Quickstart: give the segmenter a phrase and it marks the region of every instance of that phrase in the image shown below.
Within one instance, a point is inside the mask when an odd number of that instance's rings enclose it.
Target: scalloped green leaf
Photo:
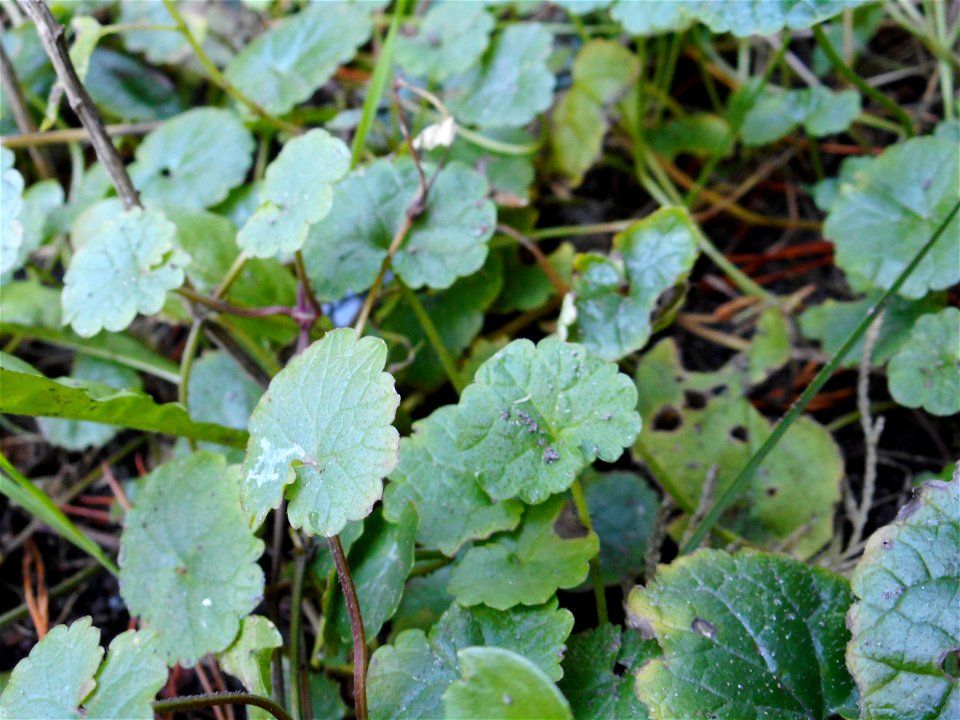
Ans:
[[[921,315],[910,332],[909,339],[891,359],[888,368],[888,381],[891,394],[898,403],[907,407],[922,407],[932,414],[946,416],[960,412],[960,310],[954,307],[948,307],[935,314]]]
[[[263,550],[263,542],[255,537],[240,504],[238,466],[227,466],[224,456],[200,450],[188,456],[169,461],[151,472],[138,491],[135,504],[125,517],[119,555],[121,596],[132,614],[140,617],[144,625],[157,631],[162,652],[168,663],[191,666],[206,654],[226,649],[238,635],[241,620],[260,603],[265,579],[257,561]]]
[[[391,521],[398,520],[407,504],[413,503],[421,520],[417,536],[418,543],[427,548],[436,548],[451,558],[465,542],[483,539],[498,531],[511,530],[519,523],[523,508],[520,502],[513,500],[494,502],[484,491],[456,448],[458,414],[454,405],[436,409],[428,418],[414,424],[414,435],[400,440],[400,461],[384,494],[384,515]]]
[[[636,675],[636,693],[649,709],[650,717],[665,720],[676,718],[788,718],[825,720],[837,713],[849,717],[856,706],[854,684],[844,664],[844,648],[850,636],[843,619],[852,597],[845,578],[782,556],[746,550],[733,555],[722,551],[702,550],[662,567],[654,583],[631,591],[628,601],[628,621],[656,637],[664,656],[646,663]]]
[[[417,191],[419,180],[415,165],[408,156],[397,160],[382,159],[352,172],[335,187],[332,211],[311,229],[303,250],[306,266],[316,292],[324,300],[337,300],[349,293],[361,293],[372,285],[393,238],[405,220],[405,214]],[[487,255],[487,244],[496,226],[496,207],[487,199],[488,187],[483,175],[460,162],[451,162],[439,171],[430,189],[424,211],[414,222],[405,240],[392,259],[392,268],[409,287],[416,289],[425,286],[437,289],[449,288],[458,277],[470,275],[481,268]]]
[[[960,650],[960,614],[956,611],[960,588],[957,552],[960,543],[960,477],[956,473],[952,482],[929,481],[922,486],[909,504],[901,509],[895,521],[872,534],[850,581],[857,600],[847,615],[852,637],[847,649],[847,662],[860,690],[861,718],[913,718],[917,720],[947,720],[960,714],[960,686],[956,665]]]
[[[189,377],[189,411],[192,418],[198,421],[214,423],[226,427],[241,430],[246,428],[250,415],[263,393],[263,388],[250,377],[228,353],[220,351],[208,351],[195,361]]]
[[[0,698],[0,715],[7,719],[60,718],[81,717],[77,708],[94,687],[94,676],[104,652],[99,645],[100,631],[93,627],[91,617],[83,617],[69,625],[59,625],[53,628],[31,650],[29,656],[16,665]]]
[[[61,298],[64,324],[69,323],[75,332],[82,337],[92,337],[104,329],[113,332],[124,330],[139,313],[149,315],[157,312],[162,308],[167,292],[180,286],[184,280],[184,268],[190,261],[189,256],[175,247],[176,228],[160,211],[134,208],[105,223],[74,256],[64,278],[64,288]]]
[[[520,23],[508,26],[494,41],[482,61],[463,73],[450,77],[444,85],[444,98],[447,105],[459,122],[484,127],[516,127],[525,125],[534,119],[537,114],[547,109],[552,102],[555,79],[547,64],[552,47],[552,35],[546,27],[537,23]]]
[[[482,488],[496,501],[519,497],[529,503],[537,503],[570,487],[578,472],[598,458],[611,463],[618,459],[640,430],[640,417],[636,410],[636,388],[627,376],[620,374],[616,366],[592,355],[582,346],[548,338],[536,345],[525,339],[513,341],[480,367],[473,382],[462,394],[458,408],[457,448],[463,452],[465,466],[473,472]]]
[[[740,129],[740,137],[746,146],[759,146],[774,142],[792,133],[798,126],[802,126],[808,135],[816,138],[845,131],[861,113],[861,98],[856,90],[833,91],[821,86],[800,90],[778,91],[768,88],[756,101],[752,108],[747,112]]]
[[[841,176],[837,196],[830,206],[823,230],[825,237],[836,244],[836,264],[846,272],[861,276],[878,288],[889,288],[946,217],[950,209],[960,196],[960,146],[953,141],[932,136],[911,139],[888,148],[879,157],[861,165],[846,180]],[[960,282],[960,265],[956,261],[960,248],[960,220],[956,215],[928,254],[900,288],[899,294],[909,298],[920,298],[933,289],[944,289]]]
[[[231,645],[221,654],[220,661],[223,670],[239,679],[249,692],[269,697],[272,691],[271,664],[274,650],[283,646],[282,636],[270,620],[258,615],[250,615],[241,620],[240,633]],[[248,705],[249,720],[259,720],[272,717],[266,710]]]
[[[15,156],[12,150],[0,147],[0,177],[2,181],[0,188],[0,275],[4,275],[18,268],[20,251],[24,238],[24,229],[22,220],[24,180],[14,166]]]
[[[459,4],[449,3],[431,6],[419,25],[406,29],[397,37],[395,55],[397,63],[411,75],[425,77],[430,80],[440,82],[452,75],[466,71],[479,60],[487,48],[494,25],[494,20],[482,3]]]
[[[235,113],[218,108],[202,107],[191,110],[169,120],[148,135],[137,149],[135,162],[129,168],[132,181],[140,193],[141,201],[148,206],[168,205],[188,209],[204,209],[224,200],[230,190],[243,182],[251,165],[254,140]]]
[[[660,649],[655,640],[644,640],[638,631],[606,624],[597,628],[580,633],[570,638],[569,645],[563,661],[564,675],[558,686],[570,703],[574,716],[580,720],[603,720],[608,718],[646,720],[648,716],[646,707],[634,693],[634,673],[647,662],[661,655]]]
[[[576,321],[570,330],[570,338],[606,360],[617,360],[643,347],[653,331],[653,314],[662,295],[684,281],[698,256],[697,232],[687,212],[680,207],[666,207],[632,225],[613,239],[613,257],[591,253],[578,256],[575,261],[576,278],[573,285]]]
[[[558,588],[570,588],[579,585],[588,575],[588,561],[598,553],[600,543],[595,533],[589,532],[581,525],[571,504],[557,495],[546,502],[528,509],[521,527],[512,533],[499,535],[489,542],[469,549],[452,573],[449,590],[460,604],[467,606],[482,604],[502,611],[517,605],[536,605],[546,602]]]
[[[522,656],[502,648],[488,647],[471,647],[457,652],[463,678],[451,684],[443,695],[445,717],[461,720],[518,720],[535,718],[539,720],[572,720],[573,716],[567,701],[559,690],[538,667]]]
[[[37,420],[38,427],[49,443],[70,450],[82,450],[92,446],[104,445],[117,435],[118,427],[100,423],[58,418],[41,418]],[[73,379],[92,382],[122,390],[140,391],[143,385],[137,371],[114,363],[79,354],[75,359],[71,375]]]
[[[436,718],[442,716],[442,693],[459,675],[457,651],[466,647],[480,645],[501,647],[523,656],[554,681],[561,677],[560,660],[563,654],[564,643],[573,625],[573,618],[569,611],[558,608],[557,600],[553,598],[546,605],[514,608],[505,612],[482,607],[462,608],[453,604],[426,636],[420,629],[401,632],[392,645],[383,646],[376,651],[371,660],[368,677],[371,716],[375,718]]]
[[[382,340],[369,337],[359,339],[351,328],[332,331],[295,358],[274,379],[250,417],[250,440],[242,471],[241,500],[254,526],[259,525],[269,510],[279,505],[285,492],[289,500],[288,515],[291,524],[312,534],[331,536],[341,531],[348,521],[366,517],[382,493],[382,480],[396,465],[400,437],[391,424],[400,401],[391,376],[383,371],[387,350]]]
[[[343,142],[321,129],[314,129],[287,142],[277,157],[268,167],[258,194],[259,205],[237,235],[237,242],[241,249],[256,257],[265,258],[300,250],[306,240],[310,226],[315,224],[329,213],[333,202],[333,185],[345,175],[350,166],[350,151]]]
[[[359,47],[369,39],[372,29],[369,13],[360,3],[324,2],[285,19],[253,41],[231,60],[225,71],[225,77],[245,95],[256,102],[268,112],[281,115],[307,99],[332,77],[338,67],[352,58]]]
[[[85,717],[94,720],[105,718],[153,720],[154,715],[151,703],[158,692],[167,681],[168,670],[161,651],[159,637],[154,630],[129,630],[118,635],[111,643],[105,660],[96,677],[96,688],[92,696],[84,703]]]

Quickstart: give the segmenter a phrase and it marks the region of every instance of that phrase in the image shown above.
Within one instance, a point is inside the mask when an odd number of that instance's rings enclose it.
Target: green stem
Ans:
[[[211,80],[232,98],[249,109],[255,115],[276,128],[295,134],[302,134],[301,128],[274,116],[244,94],[225,77],[209,57],[191,31],[173,0],[163,0],[164,5],[182,36],[190,46],[198,60],[210,76]]]
[[[178,402],[186,408],[188,404],[188,392],[189,380],[194,360],[201,336],[203,321],[202,319],[195,319],[191,326],[182,352],[180,368],[178,395]]]
[[[301,655],[301,628],[303,588],[306,565],[306,552],[301,549],[296,552],[295,560],[291,603],[290,642],[290,686],[291,700],[290,705],[294,720],[300,720],[303,716],[302,680],[303,666]]]
[[[591,580],[595,597],[598,622],[599,627],[605,625],[609,622],[604,586],[598,554],[592,557],[589,562]],[[572,497],[581,523],[590,533],[594,532],[584,492],[581,483],[576,478],[571,486]]]
[[[180,697],[152,702],[152,710],[159,715],[213,707],[225,705],[250,705],[262,708],[273,715],[278,720],[293,720],[289,713],[271,699],[250,693],[238,692],[227,692],[207,695],[190,696]]]
[[[865,95],[869,97],[887,109],[899,122],[903,127],[908,137],[913,137],[915,133],[912,121],[907,113],[896,103],[881,92],[867,83],[846,64],[833,47],[829,39],[818,24],[811,29],[817,42],[837,72],[856,87]]]
[[[461,375],[456,366],[454,360],[445,346],[441,337],[428,313],[413,291],[397,277],[397,283],[404,299],[414,312],[431,346],[438,358],[448,379],[458,394],[461,394],[466,386]]]
[[[958,200],[934,233],[904,269],[890,288],[886,290],[876,303],[868,312],[834,357],[822,368],[801,396],[778,422],[767,439],[733,481],[723,492],[681,549],[681,555],[696,549],[730,504],[737,498],[763,461],[813,398],[826,383],[845,358],[871,325],[877,314],[883,310],[930,251],[960,209]]]

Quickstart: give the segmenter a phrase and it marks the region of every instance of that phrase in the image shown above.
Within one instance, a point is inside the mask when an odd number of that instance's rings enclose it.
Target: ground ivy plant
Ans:
[[[555,0],[551,2],[3,1],[0,211],[0,490],[8,501],[1,512],[0,717],[203,717],[408,719],[956,718],[960,712],[960,471],[955,469],[960,409],[960,132],[956,50],[960,15],[951,3],[859,0]]]

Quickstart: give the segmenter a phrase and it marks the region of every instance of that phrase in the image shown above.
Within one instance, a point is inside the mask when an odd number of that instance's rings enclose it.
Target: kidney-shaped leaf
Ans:
[[[909,407],[922,407],[932,414],[947,416],[960,412],[960,309],[949,307],[936,314],[923,315],[917,321],[910,333],[909,339],[891,360],[888,369],[888,378],[891,395],[900,404]]]
[[[740,135],[745,145],[756,146],[772,143],[791,133],[798,125],[802,125],[808,134],[816,138],[845,131],[861,112],[860,94],[853,90],[835,92],[823,87],[813,87],[803,90],[774,92],[770,89],[760,96],[752,108],[747,112],[740,130]]]
[[[852,589],[859,601],[850,609],[848,620],[853,637],[847,649],[847,661],[860,690],[862,718],[914,718],[918,720],[945,720],[960,716],[960,686],[957,667],[960,656],[960,616],[957,605],[960,587],[957,553],[960,542],[960,475],[949,483],[937,481],[926,483],[912,502],[902,508],[895,521],[877,531],[870,539],[852,578]]]
[[[159,211],[134,208],[105,223],[74,256],[64,278],[65,285],[61,298],[64,323],[69,323],[78,335],[91,338],[103,329],[113,332],[124,330],[138,314],[154,314],[162,308],[167,292],[180,286],[184,280],[184,267],[189,261],[189,256],[175,248],[176,227]]]
[[[237,235],[237,244],[253,256],[262,258],[271,257],[281,252],[290,253],[300,249],[307,237],[309,228],[329,213],[333,199],[333,184],[343,177],[350,165],[350,152],[343,142],[321,129],[315,129],[286,143],[278,156],[267,168],[265,178],[259,192],[259,206]]]
[[[96,691],[85,703],[85,717],[94,720],[104,718],[153,720],[154,715],[151,703],[156,694],[167,681],[168,671],[161,649],[159,637],[154,630],[145,629],[140,631],[129,630],[117,636],[111,643],[105,660],[96,675]]]
[[[745,551],[733,555],[720,551],[702,550],[664,567],[651,586],[633,589],[628,600],[629,620],[647,633],[656,635],[664,656],[648,663],[638,671],[636,691],[653,718],[768,718],[825,719],[840,711],[847,717],[854,706],[854,684],[844,664],[844,648],[849,637],[843,618],[852,598],[846,580],[824,570],[813,568],[784,556]]]
[[[367,515],[382,494],[382,480],[397,464],[399,436],[392,424],[399,401],[391,375],[383,371],[388,350],[382,340],[369,337],[359,339],[351,328],[332,331],[290,362],[273,380],[249,419],[250,439],[242,471],[242,499],[246,510],[254,525],[260,524],[268,511],[280,505],[287,484],[288,516],[292,525],[313,534],[331,536],[340,532],[349,520],[359,520]]]
[[[912,138],[890,148],[846,179],[841,175],[837,198],[832,203],[824,225],[824,236],[836,244],[836,264],[847,272],[861,275],[877,287],[889,288],[942,222],[960,195],[960,148],[956,141],[934,137]],[[956,261],[960,248],[960,219],[956,215],[928,254],[900,288],[900,294],[909,298],[920,298],[932,289],[944,289],[960,281],[960,264]]]
[[[130,611],[158,632],[161,650],[169,664],[192,665],[206,653],[222,651],[236,639],[241,619],[255,608],[262,596],[264,576],[256,562],[263,550],[263,543],[253,535],[240,504],[237,466],[227,466],[223,456],[201,450],[183,458],[171,460],[153,471],[147,478],[126,518],[119,556],[121,594]]]
[[[500,501],[517,497],[534,504],[569,487],[580,470],[598,458],[608,462],[616,461],[640,431],[640,418],[636,410],[636,388],[627,376],[619,373],[616,366],[592,355],[582,346],[548,338],[535,345],[526,339],[514,341],[481,366],[473,383],[463,393],[459,405],[457,446],[464,454],[464,463],[491,497]]]
[[[419,26],[409,33],[401,33],[396,42],[396,58],[399,65],[412,75],[422,76],[435,81],[441,81],[454,74],[466,71],[477,61],[486,49],[494,26],[494,20],[483,3],[445,3],[431,6]]]

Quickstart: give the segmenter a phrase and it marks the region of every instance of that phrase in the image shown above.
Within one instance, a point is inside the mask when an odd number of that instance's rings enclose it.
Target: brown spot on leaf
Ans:
[[[713,640],[716,636],[716,626],[708,621],[698,617],[691,622],[691,629],[704,637]]]

